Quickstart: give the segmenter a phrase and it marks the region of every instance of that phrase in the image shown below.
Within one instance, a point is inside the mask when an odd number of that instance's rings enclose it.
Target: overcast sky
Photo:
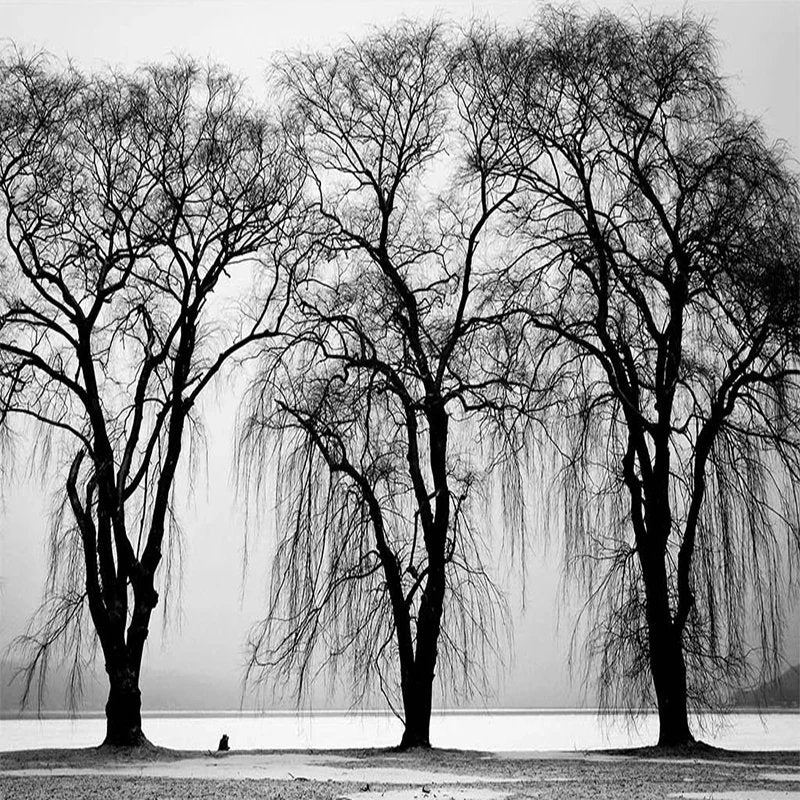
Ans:
[[[537,12],[537,2],[422,2],[418,0],[371,2],[315,2],[308,0],[222,2],[218,0],[54,2],[0,2],[0,33],[28,52],[42,48],[90,69],[110,64],[128,68],[177,53],[220,61],[248,78],[253,94],[261,94],[265,68],[276,51],[336,44],[346,36],[358,37],[372,24],[386,24],[401,16],[467,22],[472,16],[489,17],[505,25],[522,25]],[[244,521],[229,481],[234,407],[222,401],[208,404],[209,421],[210,487],[202,486],[184,520],[186,539],[182,593],[182,623],[162,638],[156,618],[143,670],[226,675],[238,681],[247,626],[258,616],[265,589],[263,550],[255,550],[244,591],[240,590]],[[740,108],[762,119],[769,138],[786,140],[795,158],[800,158],[800,1],[786,0],[782,2],[735,0],[728,2],[630,2],[586,3],[585,8],[679,11],[683,7],[713,20],[719,43],[720,67]],[[530,559],[525,610],[515,596],[516,656],[505,680],[498,679],[496,701],[505,705],[533,705],[579,698],[564,666],[575,605],[564,605],[557,587],[557,552],[553,549],[545,556]],[[22,631],[40,596],[44,574],[45,511],[40,488],[21,479],[7,488],[0,523],[0,649]],[[797,623],[794,619],[789,632],[792,659],[797,660]],[[146,681],[144,703],[148,707]]]
[[[272,55],[278,50],[323,46],[363,33],[370,25],[388,23],[402,15],[418,18],[438,17],[458,22],[484,16],[512,26],[524,24],[542,4],[533,0],[508,0],[492,2],[401,0],[324,2],[320,0],[160,0],[89,0],[85,2],[26,0],[19,2],[0,1],[2,35],[28,48],[45,48],[60,56],[68,56],[82,66],[117,65],[130,67],[179,52],[219,60],[258,83]],[[587,9],[599,8],[678,11],[685,7],[714,21],[719,42],[722,73],[730,77],[735,96],[746,111],[763,117],[770,134],[787,139],[797,152],[800,140],[800,4],[795,0],[760,0],[631,2],[627,0],[583,3]]]

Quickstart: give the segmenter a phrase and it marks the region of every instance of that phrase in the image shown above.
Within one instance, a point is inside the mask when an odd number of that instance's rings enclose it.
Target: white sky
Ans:
[[[24,2],[0,1],[0,32],[24,47],[45,48],[62,57],[67,55],[83,66],[92,67],[108,64],[129,67],[180,52],[221,61],[259,83],[272,54],[279,50],[323,46],[363,33],[370,24],[386,24],[402,15],[419,18],[437,17],[458,22],[486,16],[515,27],[533,16],[542,2],[523,0],[484,2],[464,0],[402,0],[325,2],[321,0],[176,0],[157,2],[150,0],[87,0],[83,2],[28,0]],[[584,4],[589,9],[601,7],[672,12],[686,8],[716,21],[722,71],[729,76],[741,107],[763,118],[771,135],[789,140],[797,154],[800,143],[800,2],[793,0],[696,0],[684,3],[673,0],[656,1],[596,0]]]
[[[337,44],[345,36],[359,37],[370,24],[387,24],[401,16],[468,22],[471,16],[489,17],[509,26],[521,25],[536,13],[539,2],[481,2],[404,0],[327,2],[309,0],[221,2],[217,0],[52,2],[0,0],[0,34],[26,50],[43,48],[89,69],[107,64],[129,68],[178,53],[216,60],[249,77],[251,92],[261,94],[266,67],[275,51]],[[212,410],[208,425],[213,491],[200,491],[183,523],[187,533],[183,596],[183,624],[162,641],[155,619],[144,670],[203,671],[238,681],[246,628],[257,617],[265,583],[258,569],[252,569],[245,589],[240,591],[243,518],[228,480],[233,408],[226,404]],[[686,8],[715,20],[721,68],[741,109],[762,118],[769,137],[786,139],[795,159],[800,158],[800,2],[793,0],[693,2],[591,2],[585,6],[674,12]],[[549,697],[579,696],[577,689],[570,689],[564,662],[573,610],[562,606],[554,577],[557,554],[550,553],[546,562],[532,561],[528,577],[527,609],[522,611],[516,599],[516,659],[506,681],[498,683],[498,701],[517,705],[542,703]],[[6,492],[4,513],[0,518],[0,650],[20,632],[39,599],[44,575],[44,514],[40,490],[22,482]],[[797,659],[797,624],[791,625],[792,651]],[[555,626],[559,606],[562,610],[560,633]]]

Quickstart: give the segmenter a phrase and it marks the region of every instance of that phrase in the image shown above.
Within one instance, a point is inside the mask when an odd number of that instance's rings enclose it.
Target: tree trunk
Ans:
[[[430,748],[430,723],[432,699],[433,673],[426,676],[420,674],[418,669],[414,668],[408,682],[403,684],[403,693],[405,720],[405,726],[399,749],[404,750],[414,748]]]
[[[447,480],[447,451],[448,417],[440,396],[438,402],[429,405],[426,415],[429,426],[430,466],[436,490],[431,496],[425,488],[419,463],[419,451],[416,445],[417,426],[413,414],[408,416],[409,451],[408,458],[423,530],[428,572],[422,592],[417,616],[415,652],[412,659],[401,660],[401,686],[405,716],[405,727],[399,749],[430,748],[430,721],[432,706],[432,690],[435,673],[446,583],[445,564],[445,547],[450,520],[450,496]],[[409,605],[405,603],[401,614],[408,615]],[[430,498],[435,496],[435,510],[431,509]]]
[[[670,666],[659,671],[653,668],[653,682],[656,687],[656,696],[658,700],[658,747],[675,747],[694,743],[694,738],[689,729],[689,717],[686,699],[686,671],[683,659],[683,653],[679,644],[667,662]]]
[[[126,747],[135,747],[150,744],[142,732],[141,715],[141,695],[138,683],[139,665],[133,666],[126,657],[122,663],[114,666],[107,665],[110,687],[106,709],[107,731],[103,746]]]
[[[658,747],[670,747],[690,744],[695,741],[689,730],[687,698],[686,672],[681,633],[674,623],[670,610],[664,553],[649,553],[640,551],[646,595],[650,669],[657,700],[659,719],[659,734]]]
[[[430,748],[430,719],[432,707],[432,691],[436,665],[441,618],[443,609],[445,575],[443,565],[430,566],[430,571],[422,597],[417,620],[417,636],[413,667],[402,671],[402,689],[406,722],[400,748],[405,749],[417,747]]]
[[[662,641],[654,647],[651,633],[651,647],[650,664],[657,700],[659,719],[659,732],[658,747],[670,747],[690,744],[695,741],[689,730],[685,663],[680,636],[672,628],[666,632]]]

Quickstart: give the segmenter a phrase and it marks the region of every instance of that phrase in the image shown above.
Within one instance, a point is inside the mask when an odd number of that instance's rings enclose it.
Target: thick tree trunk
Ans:
[[[659,746],[670,747],[690,744],[695,741],[690,732],[688,718],[686,672],[681,633],[673,621],[670,607],[664,554],[659,552],[641,554],[646,596],[650,668],[657,701],[659,720]]]
[[[408,458],[422,523],[425,548],[427,556],[427,575],[420,599],[416,622],[416,636],[415,649],[412,658],[408,647],[405,659],[401,651],[401,686],[405,716],[405,727],[399,749],[430,748],[430,721],[432,706],[432,694],[444,602],[446,580],[445,569],[445,549],[450,520],[450,495],[447,480],[447,451],[448,417],[440,397],[438,402],[429,405],[426,415],[429,426],[430,458],[431,471],[436,491],[431,495],[425,487],[419,462],[419,451],[416,444],[417,428],[413,414],[408,416],[409,451]],[[404,602],[400,613],[410,638],[409,603]],[[436,498],[433,510],[430,503],[431,496]]]
[[[110,687],[106,709],[107,731],[103,746],[126,747],[138,747],[149,743],[142,731],[141,714],[141,695],[138,683],[139,665],[134,665],[126,658],[119,664],[107,665]]]
[[[399,748],[406,749],[417,747],[430,749],[430,721],[432,706],[432,693],[435,674],[441,618],[443,609],[445,574],[443,564],[431,568],[421,601],[417,622],[417,636],[413,667],[402,671],[402,688],[405,716],[405,729]]]
[[[405,717],[405,726],[399,749],[424,748],[430,748],[430,722],[432,703],[433,674],[421,675],[416,667],[402,687]]]
[[[656,653],[651,652],[651,668],[658,706],[659,722],[659,733],[658,746],[663,747],[681,746],[693,743],[694,739],[689,729],[687,700],[685,663],[680,639],[673,633]]]
[[[140,671],[145,642],[147,638],[150,615],[159,598],[150,580],[136,583],[134,590],[135,600],[133,612],[127,633],[127,640],[123,640],[121,631],[114,631],[119,638],[110,646],[104,649],[106,657],[106,666],[110,687],[106,709],[107,731],[104,745],[119,747],[137,747],[150,744],[142,732],[141,711],[141,693],[139,687]]]

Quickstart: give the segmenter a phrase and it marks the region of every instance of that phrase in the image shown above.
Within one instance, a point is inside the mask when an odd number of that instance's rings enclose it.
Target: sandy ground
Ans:
[[[0,753],[0,798],[11,800],[101,798],[140,800],[182,800],[192,798],[235,800],[255,798],[282,800],[524,800],[528,798],[584,800],[590,798],[685,798],[689,800],[800,800],[800,752],[768,753],[711,753],[700,757],[663,757],[651,752],[624,755],[593,753],[536,753],[492,754],[463,751],[395,752],[386,750],[321,752],[233,752],[226,754],[169,751],[160,749],[124,754],[89,749]]]

